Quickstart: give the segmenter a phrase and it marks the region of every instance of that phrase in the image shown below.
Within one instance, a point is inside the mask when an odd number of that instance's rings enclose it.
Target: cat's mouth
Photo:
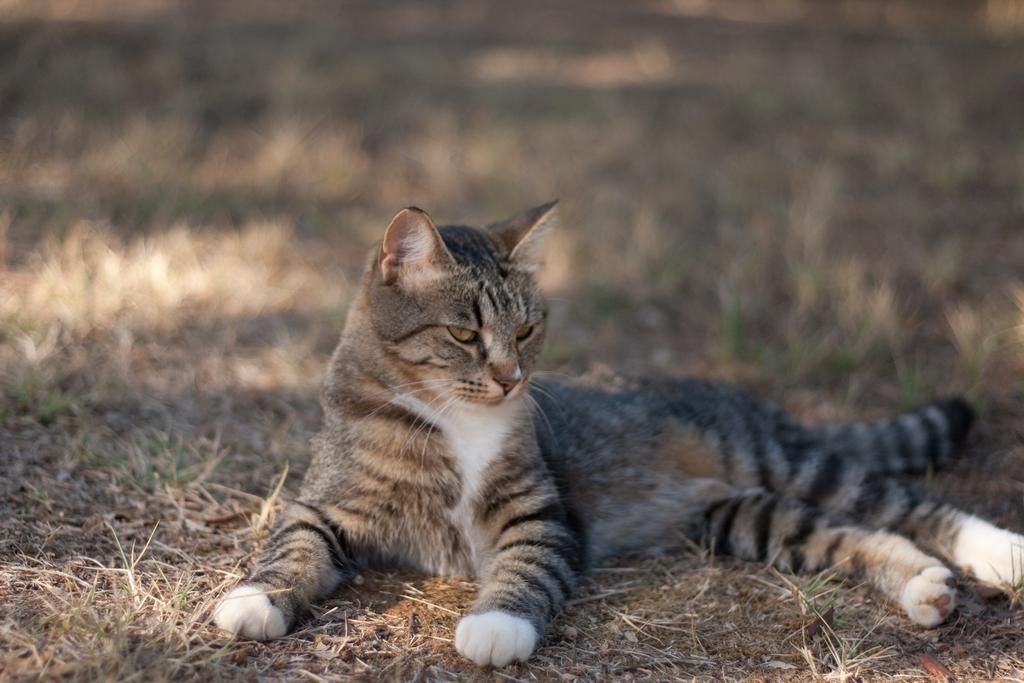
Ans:
[[[513,386],[507,388],[497,382],[493,382],[486,388],[475,386],[467,391],[459,391],[458,396],[462,401],[472,404],[491,406],[497,406],[521,398],[526,389],[526,382],[524,378]]]
[[[525,376],[519,383],[506,393],[502,396],[500,402],[504,402],[517,399],[522,396],[526,389],[527,384]]]
[[[520,393],[516,392],[505,395],[501,394],[495,395],[468,397],[464,399],[468,402],[480,405],[493,406],[497,406],[514,400],[519,397]]]

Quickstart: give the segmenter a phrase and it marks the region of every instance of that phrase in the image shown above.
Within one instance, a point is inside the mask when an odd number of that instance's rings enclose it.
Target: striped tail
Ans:
[[[941,466],[948,462],[956,451],[965,441],[975,417],[973,409],[962,398],[947,398],[930,403],[912,412],[893,418],[871,423],[858,423],[812,427],[813,439],[831,453],[857,460],[874,473],[920,473],[933,466]]]

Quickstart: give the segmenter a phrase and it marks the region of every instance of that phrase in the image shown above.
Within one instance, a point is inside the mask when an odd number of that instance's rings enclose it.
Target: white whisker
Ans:
[[[537,400],[531,396],[527,392],[522,395],[528,400],[531,407],[535,408],[546,424],[549,432],[553,437],[555,433],[551,424],[543,409]]]

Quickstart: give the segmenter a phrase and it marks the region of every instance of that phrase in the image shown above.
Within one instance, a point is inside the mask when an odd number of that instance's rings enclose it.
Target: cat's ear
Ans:
[[[443,275],[445,266],[454,262],[440,234],[427,214],[416,207],[409,207],[398,212],[388,226],[380,249],[379,260],[383,284],[391,285],[401,281],[408,285],[415,286],[425,284]]]
[[[504,221],[488,226],[488,231],[505,246],[510,260],[524,270],[533,271],[538,269],[541,249],[544,237],[553,224],[558,198],[548,203],[525,211]]]

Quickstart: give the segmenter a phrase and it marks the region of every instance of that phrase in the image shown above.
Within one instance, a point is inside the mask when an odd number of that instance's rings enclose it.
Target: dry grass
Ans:
[[[318,425],[317,390],[365,251],[396,207],[420,203],[443,221],[485,221],[558,195],[564,209],[544,273],[554,316],[546,368],[571,373],[603,364],[629,372],[709,375],[738,381],[810,419],[881,415],[940,393],[968,392],[985,410],[980,430],[964,462],[927,485],[1015,529],[1024,529],[1024,448],[1020,430],[1024,389],[1024,148],[1013,134],[1023,119],[1021,2],[652,2],[625,4],[367,3],[131,2],[0,2],[0,511],[0,680],[332,679],[903,680],[928,677],[919,657],[928,654],[963,680],[1022,679],[1023,617],[1004,600],[982,598],[965,582],[966,605],[952,622],[935,631],[918,631],[870,592],[823,577],[788,577],[691,548],[671,557],[622,560],[594,574],[528,664],[497,673],[476,671],[451,653],[451,628],[474,594],[470,583],[401,574],[370,574],[326,603],[292,637],[273,643],[227,642],[209,623],[210,602],[241,575],[306,465],[306,442]]]

